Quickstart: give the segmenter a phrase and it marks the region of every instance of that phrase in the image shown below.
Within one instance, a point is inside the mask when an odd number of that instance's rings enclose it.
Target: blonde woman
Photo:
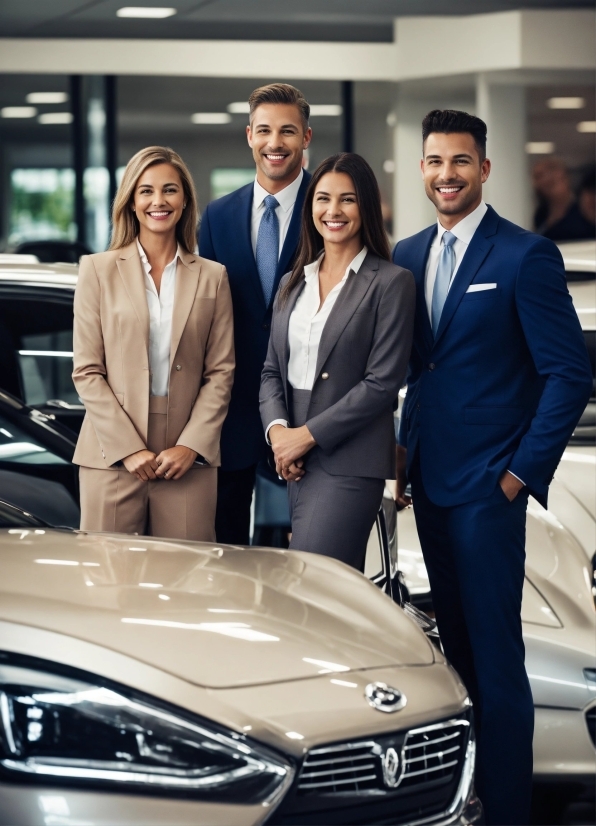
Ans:
[[[113,237],[109,251],[82,257],[75,301],[73,381],[87,409],[73,461],[80,466],[81,529],[213,541],[220,434],[230,398],[234,367],[232,305],[225,267],[194,254],[198,203],[190,173],[179,155],[167,147],[149,147],[138,152],[128,163],[113,206]]]

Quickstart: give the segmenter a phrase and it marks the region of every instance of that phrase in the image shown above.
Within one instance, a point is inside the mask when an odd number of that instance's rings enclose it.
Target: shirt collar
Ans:
[[[148,260],[146,253],[137,237],[136,241],[139,254],[144,269],[147,275],[151,270],[151,266]],[[181,250],[178,244],[176,254],[172,260],[167,266],[169,266],[173,263],[178,259],[182,260],[181,257]]]
[[[362,250],[359,252],[348,266],[346,270],[345,274],[340,283],[343,283],[347,278],[351,270],[358,273],[366,257],[368,250],[366,246],[363,246]],[[304,273],[306,283],[308,283],[318,276],[320,265],[324,256],[324,250],[315,261],[305,266]]]
[[[274,195],[280,206],[283,210],[287,212],[294,206],[303,178],[303,170],[301,169],[299,174],[295,180],[282,190]],[[259,183],[255,178],[253,200],[255,207],[260,208],[265,198],[270,194]]]
[[[487,204],[482,200],[475,210],[458,222],[450,231],[459,240],[468,245],[471,241],[478,227],[487,211]],[[446,230],[437,218],[438,236],[439,243],[441,241],[443,234]]]

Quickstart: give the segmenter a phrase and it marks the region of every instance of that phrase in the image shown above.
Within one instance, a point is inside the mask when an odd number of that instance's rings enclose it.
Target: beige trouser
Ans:
[[[81,530],[105,531],[200,541],[215,541],[215,515],[217,495],[217,468],[193,466],[180,480],[161,480],[142,481],[130,474],[123,465],[112,469],[80,468]],[[147,447],[157,455],[166,447],[167,397],[150,397]]]

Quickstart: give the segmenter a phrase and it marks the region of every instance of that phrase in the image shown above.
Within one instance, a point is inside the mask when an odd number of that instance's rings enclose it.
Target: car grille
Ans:
[[[298,793],[303,794],[356,793],[373,789],[386,790],[382,769],[382,756],[385,751],[381,742],[368,741],[351,743],[311,750],[304,761],[298,784]],[[395,787],[411,788],[438,779],[451,779],[458,770],[467,739],[467,729],[458,720],[449,724],[441,724],[440,728],[430,727],[411,731],[406,734],[401,751],[401,777]]]
[[[379,784],[378,762],[381,751],[380,745],[372,741],[361,743],[348,743],[332,747],[311,750],[304,761],[298,784],[298,791],[302,794],[318,793],[357,792],[378,788]]]
[[[586,712],[586,721],[591,739],[594,745],[596,746],[596,707],[593,707]]]
[[[465,715],[428,726],[357,741],[340,743],[312,749],[306,754],[295,784],[269,822],[273,826],[306,826],[324,823],[345,824],[406,824],[427,818],[433,820],[448,811],[455,797],[462,773],[471,731],[469,718]]]

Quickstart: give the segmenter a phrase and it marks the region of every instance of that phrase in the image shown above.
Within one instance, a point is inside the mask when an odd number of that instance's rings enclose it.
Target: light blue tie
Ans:
[[[266,305],[269,306],[274,286],[279,254],[279,222],[275,210],[280,205],[273,195],[267,195],[264,200],[265,210],[260,223],[258,231],[256,249],[256,263]]]
[[[442,312],[447,296],[455,265],[455,254],[453,249],[453,245],[457,239],[455,235],[446,230],[443,235],[443,245],[439,259],[432,297],[431,314],[431,320],[433,335],[436,336],[439,325]]]

